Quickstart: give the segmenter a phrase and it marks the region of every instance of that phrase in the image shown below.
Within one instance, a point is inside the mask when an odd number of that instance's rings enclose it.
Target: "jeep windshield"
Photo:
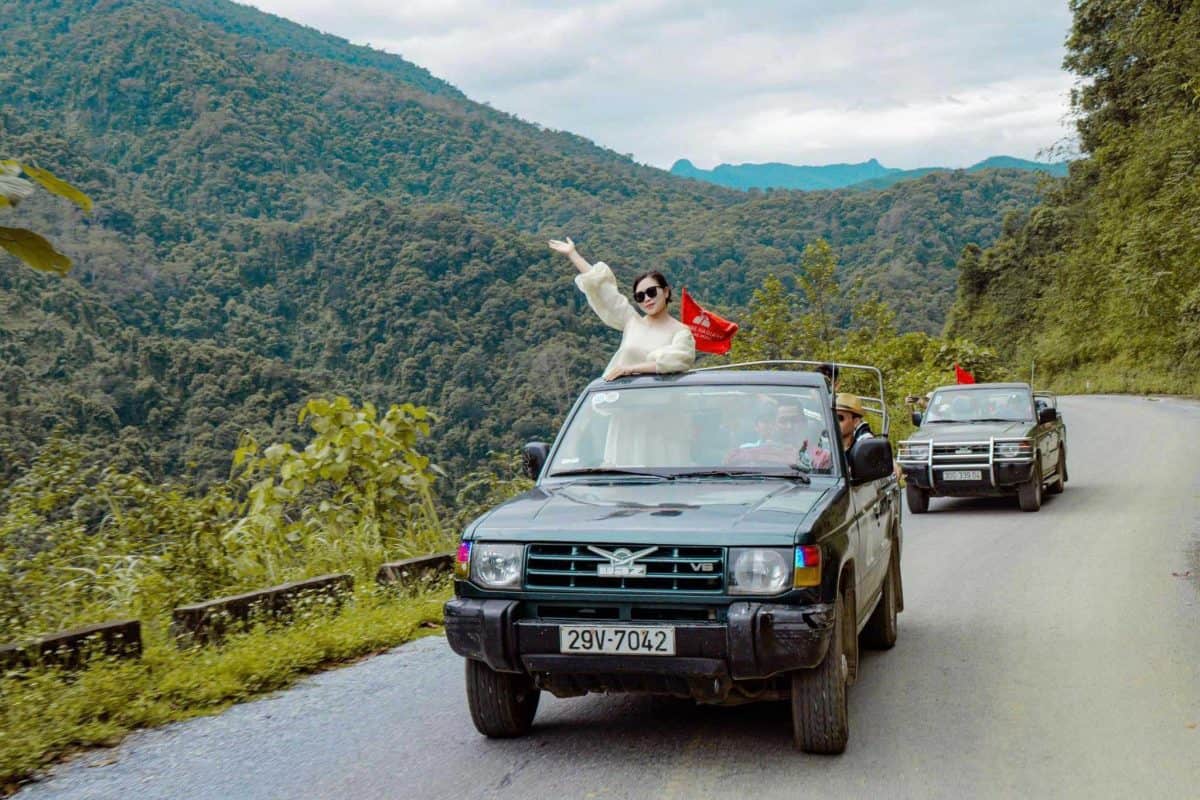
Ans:
[[[805,478],[810,474],[831,475],[838,471],[831,413],[823,408],[818,389],[788,386],[656,385],[642,387],[592,390],[566,425],[551,461],[547,477],[649,474],[663,477],[758,478]]]
[[[1034,419],[1033,401],[1030,391],[1016,388],[978,389],[940,389],[932,397],[922,424],[939,423],[990,422],[1030,421]]]

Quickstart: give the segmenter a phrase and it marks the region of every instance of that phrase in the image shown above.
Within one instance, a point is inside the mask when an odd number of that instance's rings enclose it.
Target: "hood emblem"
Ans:
[[[658,547],[654,546],[634,552],[626,548],[618,548],[612,551],[589,545],[588,550],[607,559],[610,563],[597,565],[597,575],[601,577],[645,577],[647,569],[645,564],[636,564],[635,561],[657,551]]]

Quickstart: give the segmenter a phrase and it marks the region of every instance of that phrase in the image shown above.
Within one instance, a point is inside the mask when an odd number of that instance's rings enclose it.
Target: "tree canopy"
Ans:
[[[156,477],[221,478],[240,431],[285,438],[302,401],[313,392],[336,392],[382,407],[407,400],[437,413],[430,455],[459,475],[492,451],[551,434],[580,386],[599,372],[616,341],[592,316],[543,241],[570,234],[589,258],[608,260],[622,280],[656,267],[714,309],[737,318],[770,274],[792,295],[810,275],[805,253],[820,238],[838,254],[833,281],[887,297],[900,328],[937,331],[954,296],[954,258],[971,241],[986,245],[1000,235],[1003,213],[1028,209],[1040,195],[1036,176],[999,170],[932,175],[881,191],[743,193],[675,178],[568,133],[547,130],[472,101],[415,65],[222,0],[31,1],[4,5],[7,47],[0,55],[7,96],[0,118],[7,152],[27,163],[45,164],[99,201],[85,219],[52,198],[29,197],[19,213],[78,265],[65,280],[0,268],[0,369],[10,376],[0,429],[5,474],[16,474],[55,428]],[[821,336],[850,324],[851,302],[839,293],[821,295]]]

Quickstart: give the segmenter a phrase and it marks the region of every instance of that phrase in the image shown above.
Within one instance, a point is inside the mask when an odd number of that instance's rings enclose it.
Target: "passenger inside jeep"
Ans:
[[[832,472],[832,453],[818,445],[821,437],[819,423],[815,424],[804,405],[796,402],[783,402],[776,407],[773,420],[764,414],[759,417],[757,426],[762,435],[755,441],[743,444],[726,455],[725,464],[733,466],[798,466],[807,471]]]

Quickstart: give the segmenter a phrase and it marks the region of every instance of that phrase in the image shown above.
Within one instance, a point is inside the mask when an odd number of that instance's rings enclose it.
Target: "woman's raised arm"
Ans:
[[[587,273],[591,268],[591,264],[578,253],[574,243],[569,236],[565,241],[557,240],[550,240],[548,243],[552,249],[567,256],[576,267],[581,274]]]
[[[589,304],[602,321],[609,326],[621,332],[630,320],[637,317],[637,313],[627,299],[620,292],[610,268],[602,262],[591,265],[576,251],[574,243],[569,238],[565,241],[553,240],[549,241],[549,246],[554,250],[568,256],[579,272],[575,279],[576,286],[584,292]]]

